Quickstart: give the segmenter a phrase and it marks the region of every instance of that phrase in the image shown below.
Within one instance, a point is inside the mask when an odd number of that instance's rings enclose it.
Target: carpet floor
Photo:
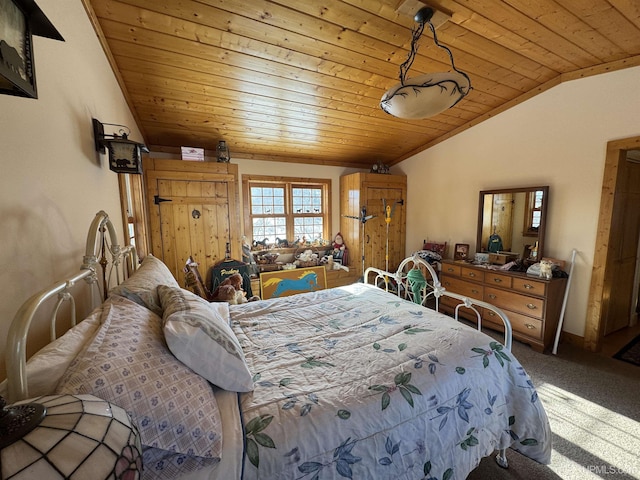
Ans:
[[[515,341],[512,351],[530,375],[549,418],[553,437],[553,449],[551,465],[541,465],[514,451],[508,450],[509,469],[501,469],[491,457],[483,459],[479,466],[468,476],[468,480],[498,480],[521,479],[549,480],[566,479],[593,480],[611,479],[612,480],[640,480],[640,371],[637,366],[588,352],[569,345],[560,345],[558,355],[545,355],[535,352],[525,345]]]

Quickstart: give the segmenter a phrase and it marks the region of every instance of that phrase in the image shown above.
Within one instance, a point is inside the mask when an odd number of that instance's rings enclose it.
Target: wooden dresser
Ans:
[[[493,270],[463,262],[443,260],[440,278],[442,286],[449,291],[490,303],[502,309],[510,320],[513,332],[513,338],[528,344],[536,351],[547,352],[552,348],[560,315],[566,284],[566,278],[553,278],[549,280],[528,276],[523,273],[497,270]],[[492,311],[481,312],[483,327],[503,331],[502,322],[497,318],[492,318]],[[442,298],[441,303],[441,311],[451,314],[457,304],[455,300],[450,298]],[[469,319],[476,320],[475,314],[467,309],[461,307],[460,316]]]

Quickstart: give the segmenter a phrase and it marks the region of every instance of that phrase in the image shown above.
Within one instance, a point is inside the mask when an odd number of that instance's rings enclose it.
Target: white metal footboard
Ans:
[[[56,327],[58,312],[63,303],[68,301],[70,305],[71,326],[76,325],[76,312],[73,287],[83,280],[90,289],[91,307],[93,309],[106,298],[110,283],[118,284],[137,268],[138,263],[135,248],[131,246],[122,247],[118,245],[115,230],[106,212],[100,211],[96,215],[89,229],[85,254],[80,271],[46,288],[31,297],[20,307],[8,331],[6,354],[7,374],[7,401],[11,403],[29,397],[26,374],[26,347],[28,333],[33,319],[47,301],[58,297],[49,317],[50,329],[50,341],[56,340]],[[101,293],[99,286],[98,269],[101,265],[101,282],[104,288]]]
[[[435,305],[434,309],[439,312],[439,299],[444,296],[456,299],[459,302],[454,311],[454,317],[458,321],[460,308],[465,307],[471,310],[476,314],[478,331],[482,326],[482,318],[481,309],[487,309],[495,313],[502,321],[504,325],[504,346],[510,351],[512,344],[512,328],[507,316],[502,310],[484,301],[449,292],[441,285],[435,270],[429,263],[416,255],[403,260],[394,274],[372,267],[367,268],[364,275],[364,283],[372,284],[388,291],[395,292],[399,297],[427,306],[431,298]],[[417,270],[421,272],[421,276],[416,274],[411,270]]]
[[[487,309],[495,313],[502,321],[504,325],[504,345],[510,352],[512,345],[512,327],[505,313],[497,307],[483,301],[467,297],[448,291],[441,285],[434,267],[416,255],[403,260],[394,274],[372,267],[366,269],[364,275],[364,283],[372,284],[389,291],[394,291],[400,298],[427,306],[431,298],[435,306],[435,310],[439,312],[439,299],[444,296],[456,299],[459,303],[454,310],[454,319],[458,321],[460,308],[465,307],[473,311],[477,318],[477,329],[481,331],[482,321],[481,309]],[[499,449],[494,460],[503,468],[508,468],[508,461],[506,455],[506,449]],[[420,276],[415,272],[420,271]]]

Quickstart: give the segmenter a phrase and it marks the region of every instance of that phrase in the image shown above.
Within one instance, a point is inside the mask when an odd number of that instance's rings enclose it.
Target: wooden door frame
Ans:
[[[607,305],[604,293],[612,280],[610,260],[612,251],[615,246],[610,243],[614,210],[614,203],[616,190],[622,168],[626,159],[626,150],[640,149],[640,136],[607,142],[607,147],[599,217],[590,288],[584,339],[584,349],[596,352],[601,349],[604,329],[602,314]]]

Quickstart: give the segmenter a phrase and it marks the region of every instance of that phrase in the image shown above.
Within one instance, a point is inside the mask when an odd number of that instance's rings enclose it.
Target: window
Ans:
[[[543,205],[543,191],[540,190],[527,192],[526,203],[526,207],[524,221],[523,235],[528,236],[537,236],[540,225]]]
[[[250,241],[266,241],[269,245],[285,240],[292,242],[304,238],[310,242],[318,238],[327,239],[330,220],[328,209],[330,194],[330,180],[259,176],[245,176],[243,178],[243,186],[245,221],[245,234]]]

